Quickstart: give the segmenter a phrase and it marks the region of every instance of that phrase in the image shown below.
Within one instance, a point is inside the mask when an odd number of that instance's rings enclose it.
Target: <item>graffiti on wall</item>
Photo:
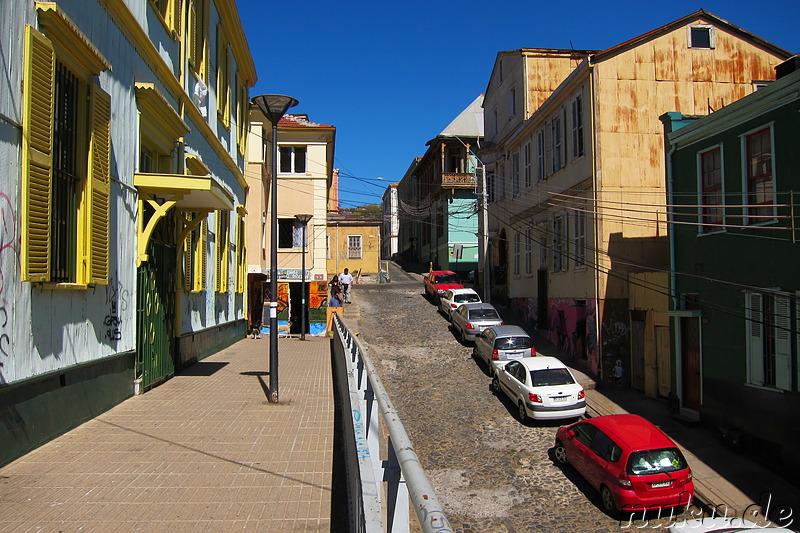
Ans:
[[[18,225],[13,203],[7,194],[0,192],[0,383],[6,383],[2,371],[5,360],[11,357],[9,330],[8,301],[9,297],[5,270],[4,266],[10,263],[16,269],[19,264],[19,236],[17,232]]]
[[[105,316],[103,324],[106,327],[105,338],[111,341],[118,341],[122,339],[122,335],[121,326],[122,322],[121,313],[127,310],[130,297],[129,290],[124,288],[122,283],[112,277],[105,289],[106,298],[105,302],[108,307],[108,314]]]

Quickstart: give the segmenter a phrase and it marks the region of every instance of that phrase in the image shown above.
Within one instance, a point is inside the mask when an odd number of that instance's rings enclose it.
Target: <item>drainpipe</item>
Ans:
[[[591,108],[590,116],[591,124],[590,130],[592,137],[591,141],[592,149],[592,173],[593,179],[592,188],[593,214],[594,212],[593,234],[595,265],[600,266],[600,222],[598,196],[599,181],[598,176],[598,145],[596,131],[596,107],[598,99],[594,75],[595,71],[591,63],[591,58],[587,58],[587,62]],[[595,307],[596,311],[595,330],[596,345],[598,357],[598,377],[602,382],[603,372],[602,325],[602,319],[600,287],[600,270],[598,267],[594,277],[595,291]]]

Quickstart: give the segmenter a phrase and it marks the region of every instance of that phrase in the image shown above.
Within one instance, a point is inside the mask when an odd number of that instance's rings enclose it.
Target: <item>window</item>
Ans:
[[[217,84],[216,88],[217,104],[217,112],[218,118],[225,128],[230,128],[230,109],[229,105],[230,97],[230,54],[228,42],[222,27],[222,23],[217,25]]]
[[[553,230],[552,234],[553,246],[553,271],[556,272],[566,271],[568,267],[567,260],[567,254],[566,243],[567,235],[566,218],[563,216],[558,216],[553,219]]]
[[[23,139],[23,172],[21,188],[21,272],[23,281],[87,284],[104,284],[108,282],[109,262],[110,130],[111,98],[92,80],[111,66],[89,45],[90,41],[60,12],[56,3],[37,6],[40,25],[46,34],[26,25],[25,58],[26,64],[23,93],[23,130],[29,132]]]
[[[548,233],[545,225],[540,225],[537,229],[539,248],[539,270],[547,270],[549,258],[548,249]]]
[[[230,219],[229,212],[225,211],[217,211],[217,230],[215,238],[216,250],[216,285],[215,287],[217,292],[228,292],[230,252],[230,240],[229,233]]]
[[[528,226],[525,231],[525,274],[529,277],[532,273],[532,229]]]
[[[545,134],[544,130],[539,130],[537,134],[537,179],[539,182],[544,181],[546,175],[545,166]]]
[[[520,159],[518,151],[514,151],[512,155],[512,174],[511,178],[512,192],[512,198],[519,196],[520,192]]]
[[[512,87],[510,91],[510,114],[512,117],[516,115],[516,88]]]
[[[531,142],[526,142],[523,147],[523,155],[524,177],[524,185],[526,189],[530,188],[532,186],[531,151]]]
[[[282,218],[278,220],[278,249],[282,248],[286,249],[291,248],[302,248],[302,223],[294,218]]]
[[[571,103],[572,153],[573,158],[577,158],[584,155],[583,117],[582,106],[582,96],[578,95]]]
[[[207,263],[207,220],[205,214],[188,212],[183,214],[187,224],[192,227],[185,239],[184,262],[184,290],[188,292],[197,291],[204,291],[206,287]]]
[[[582,204],[574,214],[574,264],[575,268],[580,268],[585,266],[586,246],[586,217],[585,206]]]
[[[521,243],[521,233],[518,231],[514,231],[514,247],[513,254],[514,252],[513,261],[513,272],[515,276],[519,276],[520,272],[520,265]]]
[[[575,438],[586,447],[590,446],[594,437],[598,430],[594,425],[586,423],[580,423],[574,426]]]
[[[715,47],[714,38],[713,27],[705,25],[689,26],[689,32],[690,48],[711,49]]]
[[[494,172],[488,172],[486,177],[487,189],[487,202],[494,202],[495,200],[496,184],[496,180]]]
[[[607,461],[615,462],[619,460],[622,454],[622,449],[616,444],[604,433],[598,430],[591,442],[591,448],[598,456]]]
[[[774,184],[771,139],[771,127],[768,127],[744,136],[745,170],[747,197],[745,203],[747,207],[747,224],[757,224],[767,222],[775,217]]]
[[[791,357],[790,314],[789,297],[766,292],[745,292],[746,299],[748,374],[749,384],[791,390]]]
[[[157,11],[165,25],[169,30],[178,31],[179,27],[180,13],[180,2],[177,0],[150,0],[150,5]]]
[[[362,259],[362,235],[348,235],[348,259]]]
[[[505,169],[505,165],[503,164],[498,165],[497,184],[497,198],[502,199],[506,197]]]
[[[563,168],[564,164],[565,149],[564,136],[565,134],[562,113],[558,113],[553,119],[551,124],[552,138],[552,172],[554,173]]]
[[[495,136],[498,134],[498,115],[496,107],[493,111],[492,116],[493,132]]]
[[[307,146],[279,146],[279,173],[305,174],[306,168]]]
[[[186,47],[189,65],[189,68],[202,80],[207,79],[206,72],[207,66],[206,55],[207,29],[207,19],[206,6],[207,0],[187,0],[187,11],[188,15],[186,36],[187,40]]]
[[[452,173],[458,173],[462,172],[462,152],[459,148],[451,147],[446,148],[445,163],[445,172]]]
[[[248,89],[241,79],[237,69],[235,77],[235,85],[238,89],[237,110],[237,148],[239,154],[244,155],[246,151],[246,147],[249,115],[249,106]]]
[[[722,166],[722,150],[721,145],[699,154],[700,178],[700,187],[701,191],[700,198],[701,212],[699,233],[708,233],[720,230],[724,223],[723,195]]]

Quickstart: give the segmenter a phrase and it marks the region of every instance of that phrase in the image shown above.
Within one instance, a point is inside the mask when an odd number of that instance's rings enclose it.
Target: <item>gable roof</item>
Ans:
[[[482,105],[484,96],[485,95],[481,94],[449,124],[445,128],[439,135],[439,137],[453,137],[457,136],[468,137],[483,137],[484,133],[483,108]]]
[[[612,57],[624,51],[628,50],[654,38],[672,31],[694,21],[701,20],[736,35],[773,54],[784,59],[791,57],[791,53],[734,25],[727,21],[701,9],[632,39],[591,55],[591,61],[595,63]]]
[[[308,114],[286,114],[278,121],[278,128],[334,128],[334,126],[320,123],[315,123],[308,120]]]

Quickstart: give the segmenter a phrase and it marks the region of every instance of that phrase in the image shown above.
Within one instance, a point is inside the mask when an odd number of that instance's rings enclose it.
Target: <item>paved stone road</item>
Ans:
[[[516,407],[492,394],[489,380],[481,365],[472,358],[472,348],[459,343],[448,329],[447,320],[424,298],[420,278],[394,270],[390,284],[360,285],[355,294],[361,309],[359,321],[360,339],[365,343],[426,471],[455,531],[466,532],[599,532],[620,531],[624,524],[600,511],[597,493],[570,467],[562,468],[554,463],[549,452],[559,423],[520,423],[515,416]]]

